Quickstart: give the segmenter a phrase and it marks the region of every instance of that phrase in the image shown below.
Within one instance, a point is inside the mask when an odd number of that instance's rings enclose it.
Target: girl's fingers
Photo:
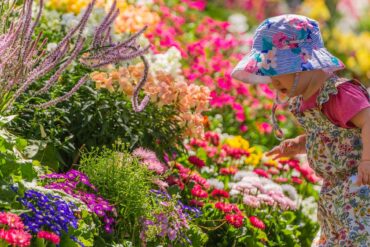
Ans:
[[[277,146],[275,147],[268,152],[267,151],[266,156],[271,156],[271,155],[280,153],[280,148],[281,147]]]

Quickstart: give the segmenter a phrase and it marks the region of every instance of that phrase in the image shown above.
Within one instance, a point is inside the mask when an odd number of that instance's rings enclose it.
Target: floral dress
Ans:
[[[306,132],[306,147],[308,160],[310,165],[319,176],[323,178],[323,185],[321,189],[318,205],[318,219],[321,229],[317,236],[313,242],[312,246],[324,247],[335,246],[361,246],[365,247],[370,246],[370,189],[367,185],[359,186],[355,185],[357,170],[361,157],[362,151],[361,130],[358,128],[345,128],[337,126],[330,121],[321,111],[321,106],[329,100],[330,95],[338,93],[337,86],[341,83],[336,78],[332,78],[325,82],[317,98],[317,107],[300,112],[299,110],[302,102],[301,96],[293,98],[289,104],[290,109]],[[369,97],[367,90],[359,84]]]

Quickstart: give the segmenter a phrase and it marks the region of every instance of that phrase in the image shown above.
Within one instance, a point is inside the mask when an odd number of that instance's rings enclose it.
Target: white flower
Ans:
[[[311,196],[301,201],[302,211],[302,212],[312,220],[315,222],[317,221],[317,204],[314,197]]]
[[[238,171],[234,176],[234,180],[238,181],[243,179],[245,177],[257,177],[259,176],[255,173],[250,171],[246,171],[242,170],[243,171]]]
[[[213,174],[214,172],[214,167],[212,167],[214,166],[210,167],[204,166],[206,167],[201,168],[201,173],[208,173]]]
[[[298,197],[298,194],[295,188],[291,185],[287,184],[283,184],[282,186],[281,184],[281,187],[284,193],[285,192],[288,196],[288,197],[294,201],[296,201]]]
[[[210,179],[207,180],[207,181],[209,184],[210,185],[218,189],[224,189],[224,185],[223,182],[219,181],[218,179],[212,178]]]
[[[167,74],[169,74],[175,78],[183,77],[181,75],[181,55],[180,51],[176,48],[172,47],[166,51],[166,53],[151,55],[149,55],[149,57],[151,69],[154,73],[161,71]]]
[[[243,33],[247,31],[249,27],[247,23],[247,19],[245,15],[239,13],[235,13],[235,14],[229,16],[228,21],[230,24],[229,28],[228,26],[228,31],[234,33]]]

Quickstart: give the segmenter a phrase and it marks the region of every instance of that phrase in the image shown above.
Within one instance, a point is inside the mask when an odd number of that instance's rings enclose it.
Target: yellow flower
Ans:
[[[255,166],[259,165],[263,156],[263,153],[261,149],[255,147],[251,147],[249,150],[250,154],[244,161],[247,165],[251,165]]]
[[[301,6],[300,12],[305,15],[321,22],[328,20],[330,18],[330,14],[329,10],[326,5],[324,0],[305,0]]]
[[[234,137],[226,139],[225,144],[226,144],[233,148],[238,148],[243,149],[247,151],[251,151],[249,149],[250,146],[248,141],[246,140],[241,136],[234,136]]]

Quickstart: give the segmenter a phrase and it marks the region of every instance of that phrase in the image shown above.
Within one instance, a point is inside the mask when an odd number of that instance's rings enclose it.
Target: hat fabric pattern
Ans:
[[[253,39],[253,43],[251,51],[242,59],[232,71],[231,76],[236,79],[252,84],[267,83],[271,82],[271,76],[314,70],[322,69],[326,71],[333,71],[343,69],[345,66],[340,60],[328,52],[324,46],[319,27],[316,21],[304,16],[296,15],[282,15],[267,19],[260,24],[256,30]]]

